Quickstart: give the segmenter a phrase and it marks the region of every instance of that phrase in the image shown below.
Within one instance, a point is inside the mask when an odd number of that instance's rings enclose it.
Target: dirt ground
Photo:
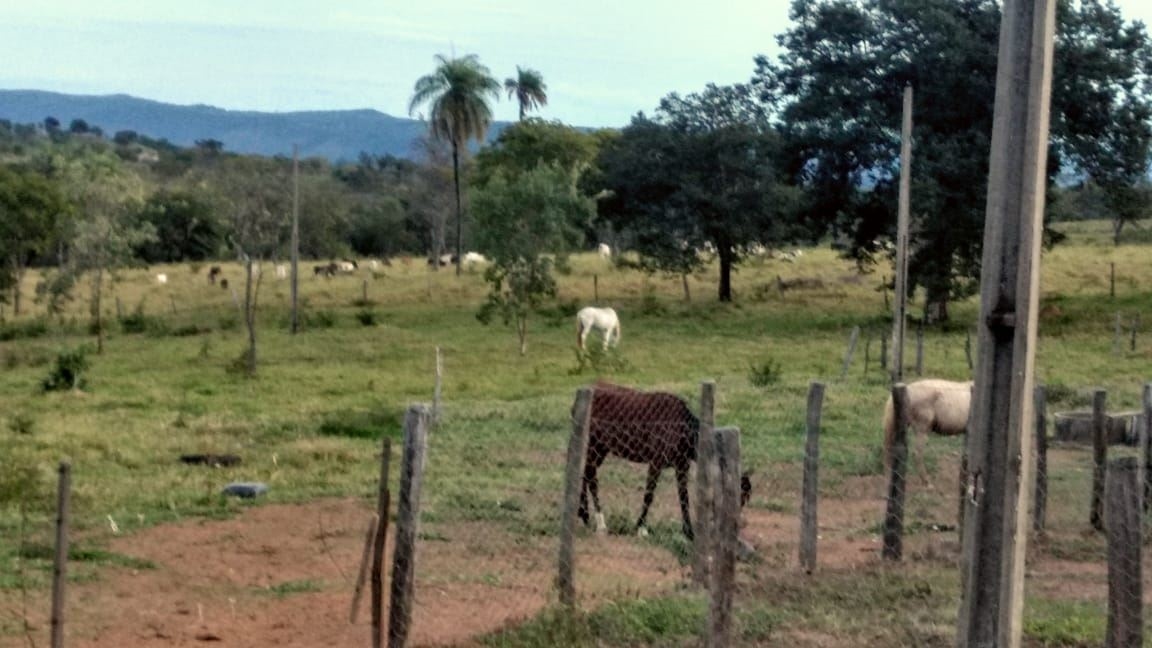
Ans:
[[[110,551],[155,563],[156,569],[102,568],[98,580],[71,584],[68,596],[68,646],[84,648],[221,645],[238,646],[369,646],[371,630],[367,588],[355,624],[349,621],[351,598],[371,511],[363,500],[339,499],[296,505],[257,505],[228,520],[195,519],[156,527],[113,540]],[[533,616],[555,599],[555,537],[530,538],[510,535],[489,523],[455,523],[450,526],[424,525],[417,561],[417,592],[412,624],[411,645],[458,644]],[[588,536],[577,541],[579,595],[587,608],[601,599],[669,592],[686,583],[688,573],[667,550],[624,536]],[[819,502],[820,534],[818,562],[822,570],[851,570],[879,563],[880,539],[873,531],[883,512],[882,482],[873,477],[846,484],[850,499],[825,498]],[[798,517],[794,511],[751,507],[745,511],[742,537],[751,542],[762,560],[752,569],[797,569]],[[1051,593],[1099,597],[1106,582],[1105,565],[1044,559],[1029,566],[1034,585]],[[955,531],[915,533],[906,546],[906,556],[954,561],[959,552]],[[48,619],[33,617],[36,645],[47,645]],[[26,637],[0,637],[0,646],[28,646]],[[937,517],[955,508],[940,506]],[[392,564],[390,543],[386,565]]]

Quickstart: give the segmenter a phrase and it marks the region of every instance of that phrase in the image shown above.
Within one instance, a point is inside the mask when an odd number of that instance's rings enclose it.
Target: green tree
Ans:
[[[416,81],[409,107],[410,115],[427,103],[430,133],[434,139],[448,142],[451,146],[456,207],[456,232],[457,276],[462,272],[463,216],[460,183],[460,157],[467,152],[466,143],[471,140],[482,142],[492,121],[492,114],[488,98],[499,99],[500,84],[474,54],[452,59],[437,54],[437,68],[433,73],[422,77]]]
[[[509,99],[515,98],[518,104],[520,121],[524,120],[529,110],[538,110],[547,104],[547,87],[541,74],[535,70],[517,66],[517,76],[507,78],[504,83],[504,88]]]
[[[618,137],[604,146],[598,160],[599,171],[585,184],[605,190],[598,207],[600,217],[631,237],[645,269],[687,274],[703,264],[699,249],[712,245],[720,262],[719,300],[732,301],[731,274],[749,243],[778,244],[794,240],[804,234],[793,222],[797,192],[785,183],[778,169],[779,139],[763,117],[764,112],[747,86],[709,87],[702,93],[682,97],[672,94],[662,102],[655,120],[638,114]]]
[[[22,301],[21,284],[30,261],[44,258],[59,239],[62,227],[72,207],[58,184],[31,170],[0,166],[0,289],[12,288],[11,299],[14,314],[20,315]]]
[[[126,169],[113,154],[105,152],[64,161],[56,160],[53,164],[73,203],[78,206],[78,216],[68,247],[67,259],[46,287],[50,294],[51,304],[70,295],[72,287],[84,277],[89,282],[91,329],[97,338],[97,353],[102,353],[104,344],[103,298],[105,281],[116,270],[134,263],[136,249],[155,239],[155,231],[151,223],[141,222],[138,216],[143,196],[143,184],[140,178]]]
[[[150,196],[144,203],[140,216],[143,222],[151,223],[156,232],[156,238],[136,251],[138,255],[146,263],[171,263],[188,260],[197,261],[218,256],[224,243],[224,226],[210,202],[192,191],[164,189]]]
[[[588,133],[559,122],[531,118],[510,125],[503,129],[492,144],[481,149],[476,156],[472,182],[475,186],[483,187],[493,175],[501,172],[514,175],[535,169],[539,164],[554,164],[574,173],[581,173],[594,163],[604,137],[599,133]]]
[[[514,326],[518,337],[520,355],[526,354],[529,315],[556,295],[556,284],[552,274],[553,262],[548,253],[561,261],[579,238],[579,224],[590,219],[594,212],[594,204],[577,190],[573,173],[554,165],[542,165],[512,178],[501,172],[491,178],[484,188],[476,190],[473,200],[479,247],[492,259],[484,278],[489,285],[488,298],[476,315],[485,325],[498,315],[505,324]]]
[[[248,347],[240,360],[247,377],[255,376],[257,368],[257,345],[256,324],[259,290],[259,280],[263,273],[257,274],[255,268],[281,250],[289,234],[291,205],[291,180],[289,166],[284,161],[252,157],[224,158],[213,170],[207,180],[220,198],[222,211],[227,214],[229,227],[227,238],[245,269],[245,290],[243,308],[244,321],[248,337]]]
[[[947,320],[949,300],[972,294],[978,287],[1000,20],[999,3],[989,0],[794,0],[791,9],[793,27],[777,39],[784,51],[775,62],[759,56],[753,82],[776,111],[786,143],[789,174],[808,190],[804,218],[831,228],[844,252],[864,262],[874,257],[877,237],[893,236],[898,185],[902,89],[909,84],[914,88],[914,150],[912,162],[912,240],[909,290],[923,286],[932,317]],[[1146,73],[1152,66],[1143,25],[1123,23],[1114,5],[1093,0],[1073,3],[1062,0],[1058,5],[1059,41],[1055,50],[1050,178],[1062,169],[1131,180],[1147,160]]]

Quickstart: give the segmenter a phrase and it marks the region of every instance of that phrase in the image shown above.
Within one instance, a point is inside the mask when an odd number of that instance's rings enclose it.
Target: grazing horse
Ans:
[[[968,422],[973,381],[959,382],[940,379],[923,379],[907,384],[908,404],[908,421],[913,431],[925,439],[930,431],[943,436],[951,436],[964,434]],[[896,426],[893,402],[890,394],[885,406],[883,421],[885,437],[884,444],[886,466],[891,466],[891,452]]]
[[[646,519],[660,474],[667,466],[675,469],[684,533],[687,538],[693,539],[688,493],[688,465],[696,459],[696,448],[700,424],[682,397],[662,392],[645,392],[600,381],[594,385],[590,413],[588,445],[578,511],[578,516],[586,525],[590,524],[588,497],[590,493],[595,510],[597,532],[607,531],[599,499],[597,471],[608,455],[615,455],[630,461],[649,465],[642,510],[636,524],[638,534],[646,535]],[[741,476],[741,505],[746,502],[752,488],[748,472]]]
[[[614,346],[618,345],[621,335],[620,323],[616,312],[611,308],[585,307],[577,313],[577,340],[579,349],[585,349],[586,340],[591,330],[596,329],[601,331],[603,335],[603,349],[607,349],[610,343]]]

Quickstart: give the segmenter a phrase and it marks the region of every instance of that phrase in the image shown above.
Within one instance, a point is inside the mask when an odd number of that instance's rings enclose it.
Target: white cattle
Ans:
[[[487,259],[482,254],[475,252],[468,252],[464,254],[463,261],[464,265],[469,266],[486,263]]]
[[[603,259],[610,259],[612,255],[612,249],[608,244],[604,243],[600,243],[597,248],[598,255]]]

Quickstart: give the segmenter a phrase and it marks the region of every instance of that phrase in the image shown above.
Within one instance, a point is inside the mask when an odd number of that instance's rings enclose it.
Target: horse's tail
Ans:
[[[894,407],[892,396],[889,394],[885,407],[883,419],[884,433],[884,464],[886,468],[890,468],[892,460],[892,447],[894,440],[896,426],[895,422]]]

